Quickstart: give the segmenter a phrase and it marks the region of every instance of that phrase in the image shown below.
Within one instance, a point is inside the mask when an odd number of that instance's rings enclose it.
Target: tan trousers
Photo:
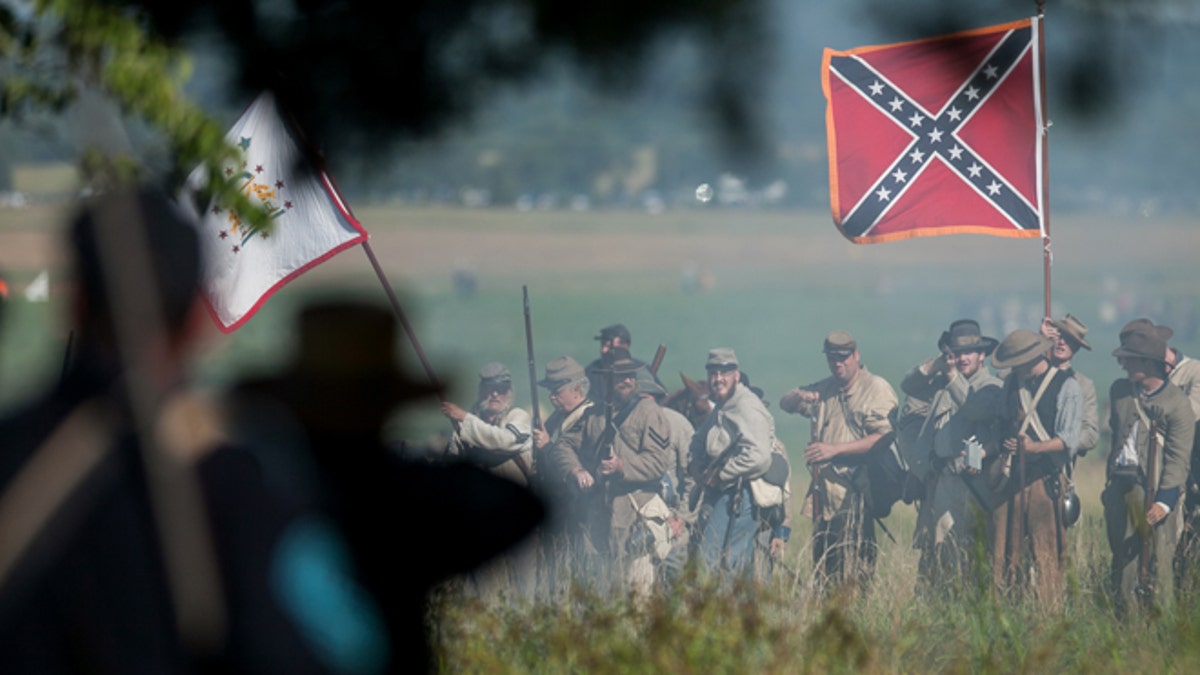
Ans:
[[[1056,499],[1052,499],[1042,479],[1036,479],[997,507],[992,514],[992,550],[993,578],[997,588],[1003,591],[1033,590],[1038,600],[1046,607],[1058,606],[1063,596],[1062,548],[1063,532],[1061,513],[1061,495]]]

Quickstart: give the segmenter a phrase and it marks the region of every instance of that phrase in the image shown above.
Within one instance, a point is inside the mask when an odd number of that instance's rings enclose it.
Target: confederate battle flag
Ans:
[[[256,229],[238,213],[213,203],[199,216],[198,226],[205,255],[204,292],[211,314],[221,330],[229,333],[245,323],[273,293],[300,274],[350,246],[366,241],[369,235],[352,214],[326,172],[306,161],[299,132],[281,115],[270,93],[264,93],[254,100],[228,133],[226,139],[241,148],[242,159],[224,168],[225,178],[266,211],[274,223],[270,230]],[[204,180],[200,167],[189,177],[188,186],[195,188]]]
[[[842,234],[855,243],[876,243],[915,237],[970,233],[1015,237],[1041,237],[1044,228],[1041,83],[1037,18],[911,42],[838,51],[824,50],[821,80],[826,98],[832,215]]]

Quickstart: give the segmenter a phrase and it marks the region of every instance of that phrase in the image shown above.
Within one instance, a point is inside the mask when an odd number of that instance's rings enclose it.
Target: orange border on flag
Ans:
[[[831,59],[836,56],[849,56],[869,53],[880,50],[1019,29],[1033,25],[1033,17],[1020,20],[932,37],[880,45],[872,45],[845,50],[823,49],[821,72],[822,89],[826,102],[827,153],[828,157],[831,210],[832,217],[840,233],[847,239],[855,244],[884,243],[913,238],[959,234],[979,234],[1012,238],[1035,238],[1043,236],[1042,228],[1035,230],[999,230],[993,227],[974,225],[959,225],[943,227],[910,229],[887,234],[855,237],[847,236],[842,227],[843,223],[839,216],[838,179],[836,155],[836,130],[834,125],[829,77]],[[1039,203],[1039,220],[1044,223],[1044,216]]]

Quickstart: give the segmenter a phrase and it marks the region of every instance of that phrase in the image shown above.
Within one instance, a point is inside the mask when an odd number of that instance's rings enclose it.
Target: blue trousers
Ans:
[[[753,567],[755,538],[759,525],[754,515],[753,499],[748,484],[743,484],[740,489],[732,488],[722,493],[710,504],[711,509],[705,521],[701,536],[700,550],[707,570],[711,573],[736,575],[750,573]]]

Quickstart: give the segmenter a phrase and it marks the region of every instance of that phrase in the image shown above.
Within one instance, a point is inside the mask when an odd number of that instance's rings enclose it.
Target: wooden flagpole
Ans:
[[[447,401],[443,388],[426,355],[406,314],[403,310],[395,293],[369,243],[369,239],[364,239],[362,246],[385,292],[401,326],[413,347],[430,383],[442,403]],[[349,213],[349,206],[341,196],[341,192],[332,174],[326,166],[323,155],[302,131],[300,126],[285,107],[278,102],[278,109],[296,135],[299,144],[310,160],[314,168],[327,179],[331,188]]]
[[[1051,241],[1049,197],[1048,142],[1047,92],[1046,77],[1044,27],[1044,16],[1045,0],[1037,0],[1038,38],[1037,50],[1040,96],[1042,168],[1042,179],[1040,188],[1042,193],[1043,249],[1044,301],[1044,316],[1051,317],[1051,272],[1053,256]]]
[[[402,327],[409,339],[428,378],[438,397],[442,402],[446,402],[445,394],[441,384],[432,367],[421,345],[413,328],[401,306],[391,285],[384,273],[370,245],[369,240],[364,240],[362,245]]]

